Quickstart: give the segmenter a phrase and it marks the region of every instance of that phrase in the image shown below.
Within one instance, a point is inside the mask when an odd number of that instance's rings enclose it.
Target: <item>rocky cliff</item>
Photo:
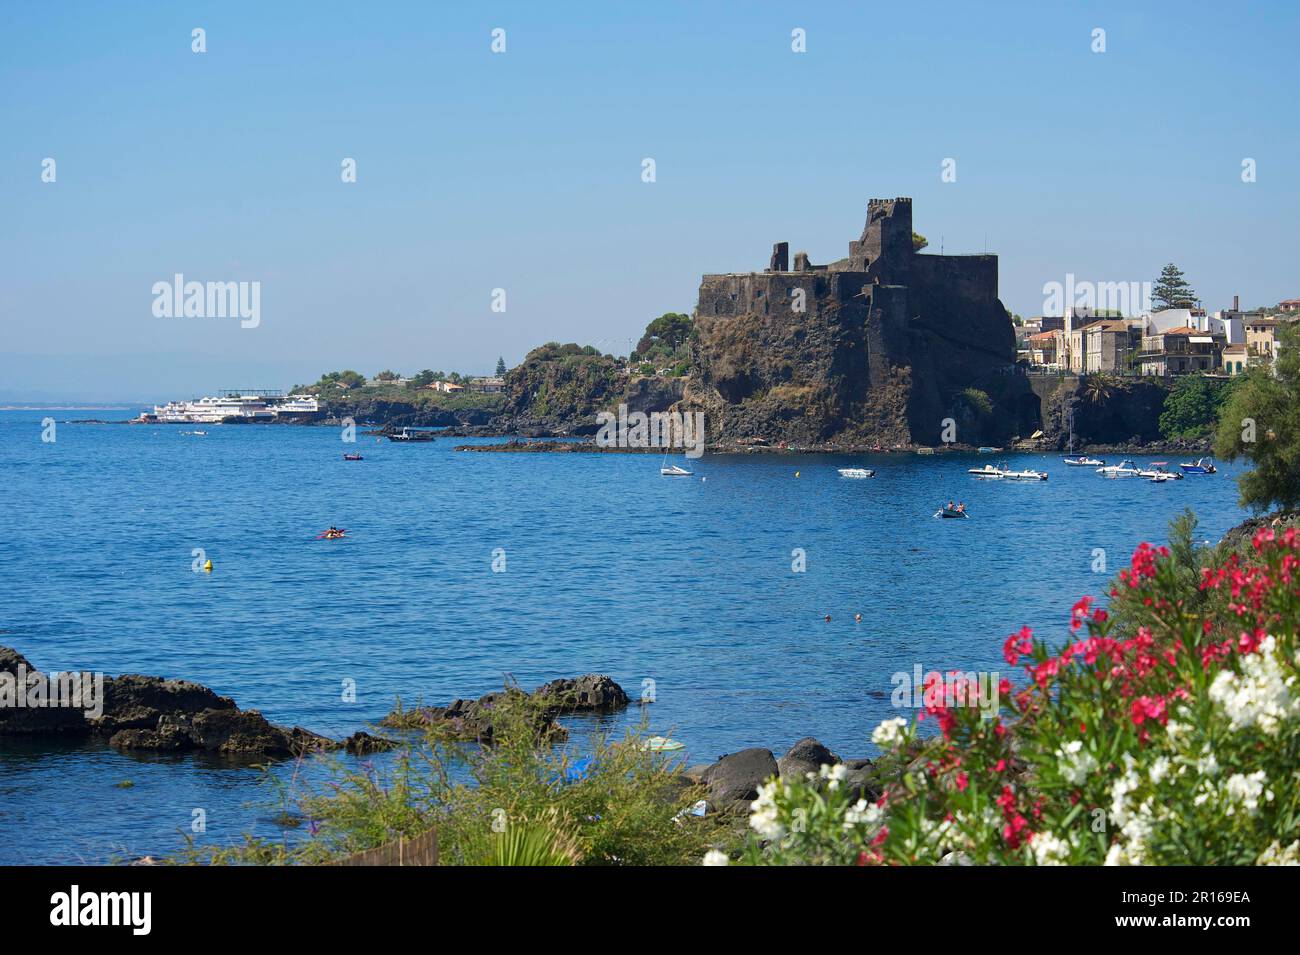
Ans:
[[[597,412],[617,409],[620,404],[627,404],[629,411],[653,411],[666,409],[682,398],[684,381],[680,378],[628,375],[613,356],[602,354],[591,346],[549,343],[531,351],[522,363],[508,373],[505,380],[506,398],[503,413],[492,423],[500,430],[513,433],[564,433],[576,435],[594,434],[598,429],[596,418]]]
[[[768,269],[762,272],[705,275],[700,286],[692,345],[692,369],[681,408],[704,411],[710,442],[758,437],[800,444],[835,442],[938,445],[951,418],[955,441],[972,445],[1000,443],[1038,428],[1038,401],[1015,367],[1014,332],[997,294],[997,256],[926,256],[913,251],[911,200],[871,200],[862,237],[849,244],[849,257],[827,265],[812,265],[801,252],[790,269],[786,243],[777,243]]]

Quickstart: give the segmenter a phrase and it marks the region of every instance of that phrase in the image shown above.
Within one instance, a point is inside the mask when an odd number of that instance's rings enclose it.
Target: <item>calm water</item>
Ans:
[[[914,455],[705,457],[690,478],[663,478],[657,456],[454,454],[459,438],[406,447],[360,435],[353,449],[332,428],[209,426],[207,437],[183,436],[178,427],[59,425],[55,444],[40,442],[42,412],[0,412],[0,498],[7,532],[0,546],[0,644],[15,647],[39,668],[158,674],[200,681],[277,721],[342,737],[381,718],[397,697],[440,703],[497,689],[507,673],[529,688],[559,676],[605,671],[637,697],[644,679],[656,681],[651,726],[684,740],[692,763],[757,744],[780,751],[802,735],[815,735],[845,757],[870,754],[869,729],[890,714],[891,674],[912,669],[999,669],[1002,638],[1023,623],[1062,637],[1073,600],[1098,592],[1142,539],[1165,540],[1168,520],[1190,505],[1212,539],[1240,520],[1231,470],[1179,482],[1109,481],[1046,456],[1010,456],[1012,464],[1048,469],[1047,483],[980,482],[964,472],[989,458]],[[51,862],[176,851],[196,806],[207,810],[207,842],[232,843],[245,831],[276,835],[261,771],[186,757],[131,756],[96,745],[51,748],[0,740],[0,863]],[[972,519],[948,522],[931,516],[949,498],[967,501]],[[841,480],[835,468],[861,464],[879,470],[873,480]],[[196,546],[215,562],[212,575],[191,571]],[[351,530],[343,542],[313,539],[331,523]],[[601,725],[616,730],[640,717],[637,707]],[[1091,572],[1096,548],[1106,551],[1107,575]],[[806,552],[806,573],[791,572],[794,549]],[[356,681],[356,703],[342,702],[344,680]],[[496,548],[505,549],[506,572],[491,571]],[[341,452],[356,449],[367,459],[344,463]],[[96,414],[52,412],[59,421]]]

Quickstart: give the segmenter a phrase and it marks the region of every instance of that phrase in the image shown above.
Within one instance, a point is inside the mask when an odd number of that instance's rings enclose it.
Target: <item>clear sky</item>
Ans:
[[[1002,301],[1021,315],[1042,312],[1045,281],[1150,281],[1166,261],[1179,263],[1209,309],[1300,296],[1295,237],[1300,210],[1300,147],[1296,106],[1300,3],[959,3],[657,1],[653,3],[250,2],[0,2],[0,400],[184,398],[226,387],[286,387],[336,368],[490,372],[500,354],[512,365],[545,340],[577,341],[622,354],[653,316],[693,309],[700,273],[762,269],[777,239],[821,262],[845,256],[871,197],[913,196],[916,227],[937,251],[999,253]],[[179,272],[188,280],[260,282],[260,325],[242,329],[236,320],[155,318],[151,287]],[[193,28],[206,29],[207,53],[191,52]],[[492,29],[506,30],[506,53],[490,51]],[[341,162],[356,159],[357,182],[341,182]],[[491,311],[492,289],[506,289],[506,312]],[[1242,182],[1242,159],[1256,160],[1257,182]],[[793,29],[806,30],[806,53],[791,52]],[[56,160],[56,182],[41,181],[45,157]],[[946,158],[956,159],[956,182],[940,181]],[[656,182],[641,181],[644,158],[655,159]],[[1105,29],[1105,53],[1092,52],[1094,28]]]

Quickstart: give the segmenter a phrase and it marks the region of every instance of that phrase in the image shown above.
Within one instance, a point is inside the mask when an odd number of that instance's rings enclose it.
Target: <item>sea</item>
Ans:
[[[699,764],[753,745],[781,753],[802,736],[815,736],[844,758],[872,756],[871,729],[897,714],[890,697],[901,676],[934,670],[1007,671],[1000,649],[1007,634],[1027,625],[1054,642],[1066,639],[1071,605],[1083,594],[1101,595],[1140,541],[1165,542],[1170,520],[1190,508],[1200,520],[1198,536],[1211,542],[1242,520],[1232,466],[1177,482],[1110,480],[1051,455],[895,454],[842,456],[763,453],[667,459],[693,470],[689,477],[662,477],[656,454],[475,453],[454,448],[491,439],[402,444],[322,426],[79,424],[76,419],[133,416],[131,412],[0,410],[0,639],[42,670],[148,674],[198,681],[277,722],[339,737],[373,727],[397,702],[441,704],[516,683],[530,689],[554,678],[604,672],[640,701],[621,713],[567,719],[574,743],[639,728],[683,742],[682,762]],[[282,812],[299,785],[324,785],[354,757],[333,766],[262,765],[197,756],[118,752],[101,743],[0,738],[0,864],[98,863],[174,855],[188,844],[234,845],[247,836],[303,838],[282,828]],[[1048,471],[1046,482],[982,481],[966,470],[995,460]],[[966,520],[935,517],[949,500],[966,503]],[[840,467],[874,468],[871,479],[841,478]],[[341,541],[317,538],[330,525],[348,529]]]

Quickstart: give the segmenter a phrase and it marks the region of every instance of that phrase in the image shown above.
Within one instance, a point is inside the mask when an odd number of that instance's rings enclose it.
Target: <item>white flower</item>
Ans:
[[[939,860],[938,865],[945,866],[973,866],[974,862],[968,854],[960,851],[952,851],[947,853]]]
[[[1268,801],[1272,801],[1274,795],[1271,790],[1265,790],[1264,785],[1266,778],[1265,772],[1261,770],[1249,775],[1235,774],[1228,778],[1225,786],[1229,800],[1242,806],[1248,813],[1253,814],[1257,811],[1261,795]],[[1229,807],[1228,814],[1232,814],[1235,807]]]
[[[780,783],[775,779],[758,787],[758,798],[751,803],[751,813],[749,825],[764,838],[770,840],[778,839],[785,835],[786,830],[779,820],[779,811],[775,801]]]
[[[1137,865],[1141,864],[1138,858],[1133,857],[1126,851],[1126,847],[1119,843],[1115,843],[1110,846],[1104,861],[1102,865],[1109,866],[1124,866]]]
[[[1293,866],[1300,865],[1300,841],[1293,842],[1284,849],[1280,846],[1279,842],[1275,840],[1262,852],[1256,861],[1256,865],[1263,866]]]
[[[1042,866],[1067,864],[1070,847],[1067,841],[1058,838],[1047,830],[1035,834],[1030,843],[1030,847],[1035,859],[1036,864]]]
[[[1275,651],[1276,643],[1271,635],[1261,642],[1258,653],[1244,655],[1240,658],[1241,674],[1236,674],[1229,670],[1220,671],[1209,688],[1209,698],[1224,711],[1233,729],[1257,727],[1266,735],[1277,735],[1281,722],[1295,717],[1300,711],[1300,700],[1292,692],[1296,679],[1294,675],[1286,673],[1279,663]]]
[[[702,865],[707,866],[725,866],[729,865],[729,858],[727,854],[717,850],[709,850],[703,858]]]
[[[1083,740],[1073,740],[1055,752],[1058,762],[1058,769],[1063,779],[1073,785],[1080,785],[1097,769],[1098,764],[1092,754],[1083,750]]]
[[[1158,785],[1168,774],[1170,767],[1170,760],[1164,756],[1159,756],[1152,763],[1149,772],[1149,776],[1153,785]]]
[[[872,733],[872,742],[883,749],[891,749],[902,743],[904,738],[904,731],[908,724],[906,719],[900,718],[883,720]]]
[[[869,832],[873,833],[878,830],[883,820],[884,814],[883,810],[878,806],[865,800],[860,800],[854,805],[845,810],[843,828],[850,829],[860,825],[867,827]]]
[[[847,768],[842,764],[829,765],[823,764],[819,769],[818,777],[828,780],[827,788],[832,791],[836,790],[847,775]]]

